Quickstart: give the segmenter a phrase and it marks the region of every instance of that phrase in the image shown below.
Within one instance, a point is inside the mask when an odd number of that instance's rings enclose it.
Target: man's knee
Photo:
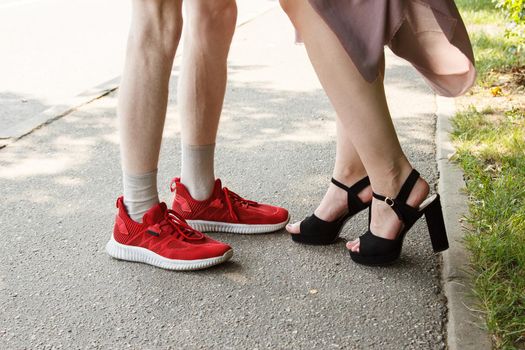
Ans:
[[[232,35],[235,28],[237,17],[237,8],[235,0],[194,0],[187,3],[190,17],[190,29],[202,35],[208,35],[230,33]]]
[[[159,0],[150,2],[142,1],[137,1],[136,13],[133,30],[136,43],[141,47],[152,47],[156,50],[160,50],[169,56],[174,55],[181,37],[183,23],[180,2],[169,0]]]

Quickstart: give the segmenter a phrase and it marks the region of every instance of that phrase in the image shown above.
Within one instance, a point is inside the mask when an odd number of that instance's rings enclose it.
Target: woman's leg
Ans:
[[[178,91],[178,104],[181,123],[182,151],[182,158],[181,181],[188,189],[193,198],[200,200],[207,199],[212,192],[215,180],[214,171],[214,153],[216,136],[225,93],[227,77],[227,58],[236,23],[237,11],[235,0],[190,0],[185,3],[186,9],[183,56]]]
[[[156,186],[156,172],[167,105],[168,85],[173,61],[180,37],[182,27],[181,0],[133,0],[133,9],[132,22],[128,40],[127,54],[118,99],[118,114],[122,165],[124,176],[124,201],[130,215],[134,220],[139,221],[144,213],[159,201]]]
[[[341,123],[341,118],[336,118],[336,155],[335,164],[332,176],[335,179],[349,187],[353,185],[367,175],[363,164],[353,144],[349,134],[344,132]],[[327,191],[314,213],[320,219],[331,222],[339,218],[344,215],[348,208],[347,202],[348,196],[347,192],[331,183],[330,183]],[[372,189],[369,187],[361,191],[358,196],[362,202],[367,203],[371,201],[372,197]],[[300,233],[300,222],[287,225],[287,230],[291,233]],[[385,63],[383,58],[380,70],[380,79],[383,80],[384,76]]]
[[[373,190],[387,196],[395,197],[412,169],[400,146],[388,109],[382,79],[377,79],[373,84],[365,81],[332,31],[310,5],[308,1],[300,0],[281,0],[281,4],[295,26],[302,36],[311,61],[326,92],[337,113],[340,123],[340,131],[349,137],[370,178]],[[391,239],[395,238],[402,224],[386,203],[373,200],[371,229],[376,235]],[[428,185],[421,178],[406,203],[415,206],[422,202],[428,193]],[[358,242],[348,244],[349,249],[358,250]]]
[[[332,175],[333,178],[346,185],[351,186],[367,175],[364,167],[351,141],[350,136],[342,130],[341,122],[339,118],[336,121],[337,140],[335,164]],[[333,221],[342,216],[347,210],[347,192],[331,183],[330,183],[326,193],[314,213],[319,218],[326,221]],[[360,199],[365,203],[370,201],[372,197],[372,192],[370,186],[359,193]],[[287,230],[291,233],[300,233],[300,222],[287,225]]]

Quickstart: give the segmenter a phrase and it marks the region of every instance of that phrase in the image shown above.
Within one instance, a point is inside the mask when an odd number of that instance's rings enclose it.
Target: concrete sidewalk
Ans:
[[[116,88],[123,68],[128,31],[131,18],[131,2],[127,0],[77,0],[73,2],[68,0],[0,0],[0,40],[2,51],[0,58],[0,148],[16,140],[42,124],[68,113],[73,109],[91,101]],[[240,26],[272,8],[279,6],[275,0],[237,0],[238,12],[237,26]]]
[[[96,101],[0,150],[0,184],[3,195],[0,223],[2,228],[0,278],[0,349],[36,348],[235,349],[445,349],[444,326],[447,311],[439,280],[440,257],[433,255],[424,222],[419,222],[407,237],[401,262],[390,268],[367,268],[351,263],[343,241],[328,247],[313,247],[294,244],[284,232],[249,237],[224,234],[213,235],[235,247],[233,261],[207,271],[178,273],[110,259],[103,250],[112,229],[116,199],[121,190],[115,111],[116,99],[114,93]],[[335,115],[316,78],[302,46],[293,45],[294,31],[280,10],[275,9],[238,29],[230,57],[230,80],[217,145],[217,173],[228,187],[248,198],[282,205],[290,209],[293,219],[302,219],[316,207],[329,182],[335,154]],[[435,121],[435,96],[408,64],[389,55],[387,62],[387,93],[400,139],[414,165],[434,188],[437,182],[434,139]],[[174,114],[175,101],[172,93],[159,170],[159,183],[162,200],[170,201],[169,180],[179,172],[179,136]],[[367,225],[364,213],[347,225],[342,237],[349,239],[361,234]],[[179,71],[176,65],[171,84],[175,88]]]

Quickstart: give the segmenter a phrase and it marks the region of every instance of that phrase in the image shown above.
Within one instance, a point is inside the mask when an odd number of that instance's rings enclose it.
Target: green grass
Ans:
[[[494,336],[496,348],[503,349],[523,348],[525,344],[525,113],[516,110],[507,112],[504,118],[494,121],[489,111],[478,111],[472,108],[457,115],[454,121],[455,130],[452,135],[457,147],[456,160],[464,169],[469,197],[470,214],[467,219],[471,227],[466,237],[466,244],[472,255],[472,265],[475,271],[474,293],[479,297],[481,308],[486,314],[486,321],[488,329]]]
[[[472,257],[471,261],[474,272],[474,283],[473,292],[479,297],[480,305],[479,309],[484,313],[487,327],[492,336],[494,347],[498,349],[525,349],[525,111],[516,108],[503,113],[496,104],[493,109],[481,110],[472,107],[457,114],[454,120],[454,129],[452,136],[457,148],[455,159],[464,171],[469,199],[469,215],[467,219],[469,226],[465,241]],[[505,19],[490,0],[457,0],[457,4],[469,29],[476,59],[478,74],[478,84],[482,89],[495,83],[502,72],[524,64],[523,52],[516,51],[516,38],[505,37]]]
[[[503,34],[488,34],[483,31],[477,31],[470,34],[472,44],[474,49],[476,61],[476,67],[478,74],[478,82],[485,87],[493,85],[497,78],[497,72],[525,63],[523,57],[518,53],[512,52],[516,45],[514,40],[505,38]]]
[[[504,17],[502,13],[495,8],[491,0],[456,0],[456,4],[460,10],[460,11],[465,22],[471,25],[498,24],[504,23]]]
[[[468,28],[472,43],[476,60],[476,66],[478,73],[478,81],[480,85],[486,87],[494,84],[497,78],[497,72],[508,69],[515,66],[525,64],[524,53],[516,50],[519,45],[519,37],[509,38],[505,36],[506,19],[500,10],[496,9],[491,0],[458,0],[456,3]]]

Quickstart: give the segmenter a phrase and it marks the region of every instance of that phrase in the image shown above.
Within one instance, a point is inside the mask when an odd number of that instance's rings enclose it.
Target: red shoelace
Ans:
[[[163,230],[169,234],[176,234],[177,236],[187,240],[194,241],[200,240],[204,238],[204,236],[201,232],[197,231],[190,227],[186,221],[174,211],[170,209],[167,209],[164,217],[160,222],[156,224],[151,226],[147,229],[154,229],[158,233]]]
[[[239,221],[237,214],[234,209],[234,204],[237,204],[244,207],[253,206],[259,205],[258,204],[258,203],[254,201],[248,200],[243,198],[234,192],[229,190],[227,187],[223,187],[222,190],[224,195],[225,201],[228,207],[229,212],[231,216],[234,220]]]

